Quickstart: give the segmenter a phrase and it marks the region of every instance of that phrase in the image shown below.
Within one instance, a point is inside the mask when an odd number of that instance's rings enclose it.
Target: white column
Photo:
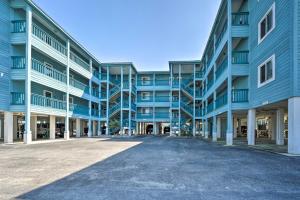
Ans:
[[[248,111],[247,128],[247,133],[248,145],[255,145],[255,135],[256,119],[256,110],[254,109],[249,109]]]
[[[107,83],[106,94],[107,94],[106,99],[106,118],[107,116],[106,125],[106,135],[109,135],[109,68],[107,65],[106,70],[107,68],[107,72],[106,75],[107,73],[106,81],[107,79]]]
[[[205,120],[205,126],[204,124],[205,128],[204,126],[205,134],[205,139],[208,139],[208,134],[209,136],[208,131],[208,119]]]
[[[50,139],[53,140],[55,139],[55,135],[56,123],[56,117],[52,115],[50,115],[50,121],[49,119],[50,125]]]
[[[221,119],[219,116],[217,119],[217,138],[221,138]]]
[[[278,109],[276,112],[276,144],[279,145],[284,145],[284,110],[282,109]]]
[[[32,136],[32,140],[36,140],[37,138],[37,116],[31,116],[31,126]]]
[[[129,119],[128,117],[129,121],[129,128],[128,133],[130,137],[132,134],[132,122],[131,124],[132,120],[132,66],[130,66],[129,69],[129,117],[128,115]]]
[[[270,123],[271,121],[271,127],[270,127],[272,135],[271,133],[271,140],[276,140],[276,123],[277,119],[276,118],[276,114],[272,114],[271,117]]]
[[[31,106],[31,56],[31,44],[32,44],[31,40],[31,36],[32,28],[31,30],[32,24],[32,11],[30,6],[27,6],[26,11],[26,19],[27,23],[26,30],[27,36],[26,41],[27,39],[26,46],[26,71],[25,90],[25,107],[26,105],[25,112],[25,130],[24,137],[23,139],[25,144],[27,144],[31,143],[32,139],[32,137],[30,127],[30,120],[31,112],[30,114]]]
[[[181,79],[182,81],[181,74],[181,64],[179,64],[179,91],[178,89],[179,95],[179,136],[181,136]]]
[[[78,139],[81,135],[81,120],[78,118],[76,118],[76,136]]]
[[[98,136],[101,136],[101,121],[98,121],[97,125],[98,124],[97,128],[98,128],[97,134],[98,132]]]
[[[4,143],[13,143],[13,113],[11,112],[4,112]]]
[[[153,122],[154,135],[157,135],[157,123],[155,122]]]
[[[300,117],[300,97],[293,97],[288,100],[288,153],[295,154],[300,154],[300,125],[299,121]]]
[[[195,102],[196,92],[196,84],[195,80],[196,78],[195,74],[196,70],[196,64],[194,64],[193,69],[193,135],[195,138],[196,134],[196,122],[195,118],[196,114]]]
[[[236,117],[234,117],[233,120],[233,137],[236,138],[237,138],[237,121],[238,121]]]
[[[213,116],[213,128],[212,135],[212,139],[215,143],[217,140],[217,116]]]
[[[97,125],[96,121],[92,121],[93,125],[93,136],[96,136],[97,134]]]
[[[95,127],[93,127],[93,122],[91,118],[92,118],[92,103],[91,99],[92,93],[92,81],[90,78],[89,83],[89,113],[88,128],[88,137],[91,137],[93,134],[94,128],[93,130],[91,129]],[[91,74],[92,72],[92,61],[90,58],[89,64],[90,68],[89,72],[90,71]]]
[[[67,40],[67,68],[66,72],[67,82],[66,101],[66,111],[65,124],[64,139],[67,140],[69,139],[69,93],[70,77],[69,73],[70,69],[70,42],[71,41]]]

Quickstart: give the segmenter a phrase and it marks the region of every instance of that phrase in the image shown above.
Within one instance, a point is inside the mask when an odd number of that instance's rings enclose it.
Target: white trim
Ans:
[[[276,14],[275,9],[275,1],[272,5],[261,19],[258,24],[258,45],[275,29],[276,25],[276,21],[275,14]],[[261,23],[267,16],[270,12],[271,10],[273,14],[272,17],[272,27],[270,31],[266,32],[265,36],[262,39],[261,36],[261,29],[260,27]]]
[[[275,54],[274,54],[266,60],[261,64],[258,67],[258,81],[257,79],[258,88],[259,88],[275,80],[275,64],[276,66],[275,59]],[[261,67],[265,65],[267,68],[266,64],[270,61],[272,61],[272,78],[269,79],[262,83],[260,81],[260,75],[261,75],[260,71]]]

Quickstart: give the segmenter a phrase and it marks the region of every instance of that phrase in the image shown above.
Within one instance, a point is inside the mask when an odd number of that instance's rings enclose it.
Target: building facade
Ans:
[[[2,0],[0,4],[0,118],[0,137],[7,143],[20,140],[29,143],[33,140],[62,138],[119,134],[145,134],[200,135],[214,141],[225,139],[227,146],[237,142],[247,142],[250,146],[260,142],[275,143],[279,145],[287,145],[290,153],[300,154],[300,57],[299,50],[300,2],[296,0],[267,0],[261,1],[239,0],[222,0],[203,55],[194,61],[169,61],[169,71],[137,71],[133,63],[101,63],[61,27],[30,0]]]

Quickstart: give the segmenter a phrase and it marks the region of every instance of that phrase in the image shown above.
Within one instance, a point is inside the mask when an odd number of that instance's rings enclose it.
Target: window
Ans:
[[[141,99],[144,100],[150,100],[150,93],[148,92],[142,92],[141,95]]]
[[[261,43],[267,36],[275,27],[275,2],[272,6],[263,17],[260,21],[258,25],[258,43]]]
[[[275,80],[275,55],[273,55],[262,64],[258,67],[258,87],[260,87],[266,85],[266,84],[271,82],[271,81]]]
[[[142,85],[150,85],[150,77],[146,76],[142,77]]]

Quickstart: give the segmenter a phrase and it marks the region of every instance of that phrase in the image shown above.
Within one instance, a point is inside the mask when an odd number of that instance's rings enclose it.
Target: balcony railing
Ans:
[[[153,80],[137,80],[137,85],[140,86],[153,86]]]
[[[26,32],[26,20],[16,20],[12,21],[12,33],[22,33]]]
[[[72,111],[73,111],[74,114],[76,114],[88,116],[89,114],[89,108],[86,106],[75,104],[70,104],[69,110]]]
[[[200,89],[196,89],[195,93],[196,91],[195,96],[197,98],[202,98],[203,96],[203,94],[201,90]]]
[[[137,113],[137,118],[140,119],[152,119],[153,117],[153,113]]]
[[[249,62],[248,58],[249,54],[249,51],[233,51],[232,54],[232,64],[248,64]]]
[[[92,88],[92,96],[99,98],[99,89],[97,88]]]
[[[207,86],[207,90],[209,90],[212,86],[214,83],[213,79],[209,80],[208,79]]]
[[[138,96],[137,101],[138,102],[153,102],[153,96],[147,96],[147,98],[142,98],[142,96]]]
[[[172,88],[179,88],[179,80],[173,80],[172,83]]]
[[[127,100],[123,100],[123,108],[129,108],[129,101]]]
[[[70,85],[74,87],[84,91],[84,93],[89,94],[89,86],[88,86],[83,83],[72,78],[70,78]]]
[[[217,109],[227,104],[228,100],[227,101],[228,97],[227,99],[227,93],[224,94],[218,97],[217,98],[215,102],[216,109]]]
[[[85,69],[89,71],[90,71],[90,65],[74,53],[72,52],[70,52],[70,59]]]
[[[172,107],[175,108],[179,108],[179,102],[177,101],[173,102],[175,101],[172,102]]]
[[[195,74],[195,78],[199,79],[203,78],[204,74],[202,71],[197,71]]]
[[[35,59],[32,59],[32,69],[42,74],[59,81],[65,83],[66,83],[66,75],[63,73],[57,70],[52,67],[47,66],[45,65],[41,62]]]
[[[50,46],[65,56],[67,56],[67,51],[66,46],[61,43],[45,31],[41,29],[41,28],[34,24],[32,26],[32,34],[37,37],[48,45]]]
[[[13,56],[12,59],[12,69],[25,69],[26,65],[26,60],[24,56]]]
[[[227,30],[227,21],[228,23],[227,19],[223,26],[219,35],[216,40],[216,45],[215,43],[217,49],[220,44]]]
[[[128,79],[127,81],[123,81],[123,89],[129,89],[129,84]]]
[[[107,80],[107,73],[101,73],[100,75],[100,79],[103,80]]]
[[[232,92],[232,102],[235,103],[241,103],[248,102],[248,89],[233,89]]]
[[[25,103],[25,93],[23,92],[11,92],[11,105],[24,105]]]
[[[208,103],[206,112],[207,114],[213,111],[214,109],[214,103],[213,102],[209,104]]]
[[[100,77],[100,73],[95,69],[93,69],[93,76],[97,78],[98,79],[102,78]]]
[[[232,25],[237,26],[242,26],[250,24],[248,22],[248,20],[249,12],[239,12],[237,13],[232,13]]]
[[[136,111],[136,104],[134,103],[131,104],[131,109],[135,111]]]
[[[169,112],[155,112],[155,118],[161,119],[162,118],[169,118]]]
[[[204,116],[204,112],[205,113],[203,109],[198,109],[196,108],[195,112],[197,113],[195,113],[196,117],[200,117]]]
[[[155,96],[154,101],[157,102],[169,102],[170,101],[170,97],[168,96]]]
[[[226,59],[224,59],[220,65],[218,67],[215,73],[216,77],[216,80],[219,78],[226,69],[228,65],[228,60]]]
[[[169,84],[169,80],[155,80],[155,86],[168,86]]]
[[[43,107],[47,107],[61,110],[65,110],[66,108],[66,102],[64,101],[52,98],[49,98],[41,95],[35,94],[31,94],[31,104],[34,105]]]
[[[100,95],[101,100],[102,99],[106,99],[107,97],[107,93],[105,92],[101,92]]]
[[[95,117],[98,117],[99,115],[99,110],[97,109],[91,109],[91,115]]]

